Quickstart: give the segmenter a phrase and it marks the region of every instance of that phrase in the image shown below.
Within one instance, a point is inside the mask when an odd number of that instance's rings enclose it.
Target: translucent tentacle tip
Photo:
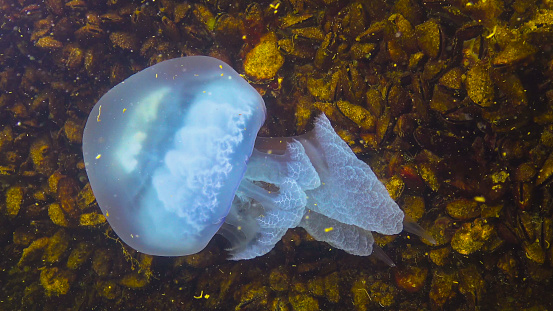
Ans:
[[[431,234],[414,221],[411,217],[406,214],[405,214],[403,222],[403,226],[404,230],[410,233],[414,234],[418,236],[422,239],[427,241],[428,242],[433,245],[437,245],[437,242]]]

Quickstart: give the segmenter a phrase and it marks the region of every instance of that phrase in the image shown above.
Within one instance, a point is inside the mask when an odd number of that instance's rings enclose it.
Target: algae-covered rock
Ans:
[[[416,292],[420,291],[423,287],[425,283],[428,273],[428,269],[414,266],[406,266],[408,267],[403,267],[395,271],[395,275],[396,283],[398,287],[406,291],[411,292]]]
[[[69,223],[65,214],[61,207],[61,205],[57,203],[53,203],[49,205],[48,210],[48,214],[50,218],[51,221],[55,224],[62,227],[66,227],[70,224]]]
[[[458,273],[459,277],[459,290],[465,297],[470,303],[473,307],[484,299],[485,287],[485,282],[481,274],[478,270],[475,265],[471,265],[467,267],[460,269]]]
[[[5,196],[6,208],[6,212],[9,217],[14,217],[18,215],[20,209],[23,202],[23,198],[24,194],[23,187],[19,186],[12,186],[6,191]]]
[[[325,295],[330,302],[337,303],[340,301],[340,289],[339,291],[340,281],[338,272],[334,272],[324,277],[324,281]]]
[[[119,283],[124,286],[130,288],[141,288],[145,286],[149,283],[149,278],[143,274],[134,272],[126,275],[121,279]]]
[[[18,263],[18,266],[22,266],[26,265],[31,262],[36,260],[42,256],[44,249],[48,244],[49,237],[44,237],[36,240],[31,243],[28,247],[24,249],[21,257]]]
[[[284,291],[288,290],[290,283],[290,278],[287,272],[283,269],[278,269],[278,268],[272,270],[269,276],[269,283],[272,290],[277,291]]]
[[[289,301],[292,306],[293,310],[298,311],[316,311],[320,310],[319,308],[319,304],[317,299],[311,296],[306,294],[301,293],[299,294],[293,294],[288,297]]]
[[[111,271],[112,267],[111,255],[107,249],[98,249],[94,252],[92,262],[92,268],[95,273],[99,276],[103,277],[109,275],[110,271]]]
[[[486,221],[482,219],[477,219],[472,223],[464,223],[455,233],[451,241],[451,245],[454,250],[461,254],[466,255],[473,253],[481,249],[484,244],[492,235],[494,229],[492,225],[486,223]]]
[[[261,38],[261,40],[247,55],[244,62],[244,69],[247,75],[257,80],[269,79],[273,78],[284,63],[284,58],[280,53],[277,46],[277,39],[276,34],[270,33]]]
[[[451,247],[447,246],[449,247],[444,247],[431,250],[429,253],[429,257],[431,261],[435,264],[439,266],[443,266],[448,262],[446,261],[451,251]]]
[[[248,284],[242,287],[239,294],[239,298],[240,302],[235,308],[235,310],[264,310],[268,304],[269,289],[265,286],[260,286],[257,282],[252,284]]]
[[[68,271],[60,269],[56,267],[50,268],[43,268],[40,275],[40,283],[44,288],[47,296],[57,296],[67,294],[70,288],[72,282],[74,278],[74,275]]]
[[[458,282],[456,279],[456,273],[448,273],[439,270],[435,270],[433,274],[430,292],[429,296],[433,303],[439,307],[442,307],[448,300],[456,295],[455,289],[457,286]]]
[[[113,281],[98,281],[95,286],[97,291],[100,296],[108,299],[112,300],[119,296],[121,293],[121,288],[118,284]]]
[[[76,247],[73,248],[68,258],[67,263],[67,268],[74,270],[79,268],[85,262],[89,259],[92,252],[92,245],[86,242],[79,242]]]
[[[65,122],[63,129],[66,137],[72,143],[78,144],[82,143],[82,137],[84,126],[83,122],[79,120],[74,120],[70,119]]]
[[[324,297],[325,291],[325,287],[324,278],[320,277],[316,277],[309,280],[308,280],[307,284],[307,288],[310,293],[318,297]],[[296,291],[301,292],[303,291],[298,291],[296,286]]]
[[[77,196],[77,206],[81,209],[83,209],[87,207],[95,201],[95,198],[91,188],[90,183],[87,183],[79,192]]]
[[[55,170],[55,160],[54,155],[52,151],[52,143],[50,139],[45,136],[36,139],[31,143],[30,150],[30,157],[34,165],[35,170],[39,173],[48,176]]]
[[[464,198],[462,198],[450,202],[447,204],[446,209],[449,215],[456,219],[461,220],[466,220],[477,217],[480,215],[481,210],[478,202]]]
[[[49,263],[59,262],[62,257],[66,251],[69,245],[70,236],[66,233],[64,229],[59,229],[53,236],[49,238],[48,243],[44,256],[44,260]]]
[[[353,297],[353,304],[356,310],[361,311],[366,311],[370,305],[372,299],[368,292],[368,287],[367,282],[364,276],[362,276],[357,279],[353,283],[351,290],[351,293]]]
[[[85,214],[81,214],[80,216],[80,220],[79,222],[80,226],[96,226],[100,224],[106,223],[106,219],[104,215],[100,213],[87,213]]]
[[[369,285],[369,291],[373,301],[385,307],[389,307],[395,303],[395,298],[397,294],[397,289],[393,286],[380,280],[378,280],[373,283]]]
[[[466,88],[468,95],[473,102],[480,106],[485,107],[489,107],[494,105],[494,85],[490,75],[491,67],[486,62],[481,62],[470,68],[467,73],[466,84]]]
[[[425,205],[424,198],[421,196],[413,196],[409,195],[411,196],[405,196],[404,200],[403,209],[406,215],[408,215],[412,220],[416,222],[417,221],[424,215],[425,211]]]
[[[337,106],[342,113],[349,119],[351,120],[364,130],[373,131],[375,130],[376,122],[376,118],[366,109],[360,106],[352,104],[347,101],[338,101]]]

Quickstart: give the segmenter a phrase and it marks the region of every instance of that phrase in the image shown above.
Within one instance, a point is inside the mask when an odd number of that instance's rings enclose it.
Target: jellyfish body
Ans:
[[[126,243],[135,249],[148,254],[171,256],[193,254],[203,249],[219,229],[229,211],[236,190],[242,178],[258,132],[265,119],[265,107],[261,96],[229,66],[217,59],[201,56],[174,59],[157,64],[130,77],[112,89],[101,98],[90,113],[83,136],[83,154],[89,180],[99,206],[117,235]]]
[[[227,64],[209,57],[194,56],[174,59],[150,67],[132,76],[105,94],[92,110],[84,130],[83,151],[87,173],[99,206],[117,235],[130,246],[143,253],[166,256],[188,255],[201,251],[217,232],[230,241],[230,260],[248,259],[269,253],[289,228],[303,227],[315,238],[356,255],[370,255],[374,241],[370,231],[396,235],[402,230],[404,215],[367,164],[359,160],[334,130],[324,114],[316,118],[314,130],[301,136],[282,138],[255,138],[265,119],[265,105],[259,94]]]

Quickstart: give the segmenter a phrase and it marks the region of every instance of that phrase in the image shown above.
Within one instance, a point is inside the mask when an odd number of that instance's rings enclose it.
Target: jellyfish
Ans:
[[[115,233],[128,245],[139,252],[161,256],[179,256],[193,254],[203,250],[216,233],[230,241],[229,258],[235,260],[249,259],[269,253],[290,228],[302,227],[316,239],[355,255],[366,256],[372,254],[374,241],[371,233],[396,234],[403,230],[404,214],[366,163],[358,159],[345,142],[337,135],[324,113],[317,117],[312,131],[295,137],[257,137],[258,133],[265,120],[266,110],[263,99],[255,89],[227,64],[217,59],[204,56],[188,56],[165,61],[140,71],[108,91],[96,104],[88,117],[83,136],[83,156],[90,184],[99,206]]]

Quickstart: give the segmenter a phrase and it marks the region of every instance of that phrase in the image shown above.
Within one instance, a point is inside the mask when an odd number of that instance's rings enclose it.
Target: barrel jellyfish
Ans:
[[[373,252],[373,231],[388,235],[402,232],[404,214],[367,164],[357,158],[350,148],[335,132],[324,113],[317,117],[312,131],[299,136],[284,138],[263,138],[256,135],[265,121],[266,109],[262,96],[235,71],[222,61],[207,56],[190,56],[165,61],[140,71],[108,91],[93,108],[87,120],[83,138],[83,155],[90,184],[98,204],[114,231],[123,241],[136,250],[147,254],[163,256],[177,256],[193,254],[202,250],[217,232],[228,239],[230,259],[236,260],[253,258],[268,253],[290,228],[302,227],[313,237],[351,254],[365,256]]]

